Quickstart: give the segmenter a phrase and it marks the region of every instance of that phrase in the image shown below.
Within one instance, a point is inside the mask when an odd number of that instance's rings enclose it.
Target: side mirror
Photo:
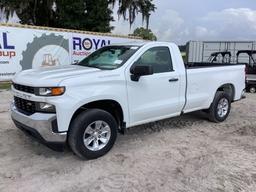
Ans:
[[[139,81],[139,78],[142,76],[151,75],[153,74],[153,70],[152,66],[136,66],[132,68],[131,69],[130,71],[132,75],[131,76],[131,80],[134,81]]]

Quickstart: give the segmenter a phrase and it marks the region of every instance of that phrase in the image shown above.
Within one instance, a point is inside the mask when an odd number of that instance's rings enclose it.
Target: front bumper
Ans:
[[[19,112],[14,105],[13,103],[11,106],[11,116],[16,126],[21,130],[31,137],[35,138],[36,140],[54,150],[61,151],[64,147],[66,143],[67,137],[67,133],[65,132],[61,133],[57,133],[53,132],[54,121],[56,120],[56,115],[54,114],[40,113],[35,113],[29,116]]]

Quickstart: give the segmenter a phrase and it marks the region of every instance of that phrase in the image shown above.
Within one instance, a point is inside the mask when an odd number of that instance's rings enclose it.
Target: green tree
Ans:
[[[93,31],[98,32],[110,32],[112,28],[110,25],[110,21],[113,21],[112,11],[109,7],[108,2],[104,0],[77,0],[71,3],[70,0],[56,0],[56,16],[55,21],[56,19],[55,27],[69,28],[76,29]]]
[[[11,16],[12,16],[15,11],[21,21],[19,21],[23,24],[28,24],[46,26],[50,26],[53,24],[54,20],[54,12],[52,8],[54,0],[4,0],[0,0],[0,8],[2,13],[3,11],[7,19]]]
[[[119,8],[118,10],[118,14],[123,16],[124,20],[128,19],[131,26],[134,22],[137,14],[141,13],[143,21],[146,21],[146,25],[148,29],[150,14],[155,10],[155,6],[152,2],[152,0],[99,0],[77,0],[73,1],[65,0],[0,0],[0,11],[4,13],[7,17],[12,16],[15,11],[22,24],[26,24],[42,26],[57,27],[85,30],[101,32],[110,32],[112,28],[109,23],[113,21],[112,12],[109,5],[112,5],[112,9],[117,1]]]
[[[149,23],[149,21],[151,13],[155,11],[156,7],[153,3],[153,0],[109,0],[109,4],[110,2],[114,8],[115,3],[118,2],[118,7],[119,5],[118,11],[118,15],[123,17],[124,20],[129,20],[130,26],[133,24],[136,18],[136,14],[137,16],[139,12],[140,13],[142,14],[142,20],[143,22],[146,21],[146,29],[148,29]],[[127,19],[127,15],[128,13],[128,17]]]
[[[109,7],[108,1],[104,0],[78,0],[71,2],[68,0],[20,0],[0,0],[0,7],[1,11],[5,13],[6,17],[12,16],[15,11],[18,16],[21,24],[28,24],[33,25],[54,27],[76,29],[93,31],[100,32],[110,32],[112,28],[109,23],[113,20],[112,11]]]
[[[87,14],[85,19],[87,20],[87,28],[91,30],[91,31],[104,32],[110,32],[113,28],[110,24],[111,21],[115,21],[114,20],[112,16],[113,12],[110,8],[107,0],[96,0],[98,1],[92,0],[87,0],[86,6]]]
[[[133,33],[132,35],[134,36],[138,36],[146,40],[150,40],[155,41],[157,40],[157,38],[150,29],[146,29],[142,27],[138,28],[136,28]]]

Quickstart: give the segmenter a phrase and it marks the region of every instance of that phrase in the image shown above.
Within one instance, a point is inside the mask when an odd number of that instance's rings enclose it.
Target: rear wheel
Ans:
[[[112,148],[115,142],[117,135],[117,124],[113,116],[107,112],[99,109],[89,109],[79,114],[71,123],[70,130],[68,136],[68,141],[71,148],[73,152],[77,155],[82,158],[89,159],[94,159],[104,155]]]
[[[249,91],[251,92],[249,93],[255,93],[256,92],[256,88],[254,87],[250,87]]]
[[[231,106],[231,101],[230,97],[227,93],[223,92],[217,92],[213,101],[208,111],[208,116],[210,121],[215,122],[223,122],[228,116],[230,112]]]

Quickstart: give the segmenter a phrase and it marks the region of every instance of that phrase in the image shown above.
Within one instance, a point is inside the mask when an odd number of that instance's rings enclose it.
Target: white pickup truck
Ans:
[[[46,145],[56,150],[63,146],[68,145],[76,155],[82,158],[90,159],[97,158],[107,153],[115,143],[118,131],[122,132],[130,127],[176,116],[193,111],[204,110],[208,115],[210,120],[214,122],[222,122],[228,117],[232,102],[239,100],[243,97],[245,86],[245,65],[229,65],[217,64],[205,65],[199,63],[184,65],[179,49],[175,44],[163,42],[147,42],[142,44],[135,43],[106,46],[96,51],[80,62],[72,65],[49,68],[27,70],[19,73],[14,77],[12,89],[14,96],[14,100],[11,107],[11,116],[17,127]]]

